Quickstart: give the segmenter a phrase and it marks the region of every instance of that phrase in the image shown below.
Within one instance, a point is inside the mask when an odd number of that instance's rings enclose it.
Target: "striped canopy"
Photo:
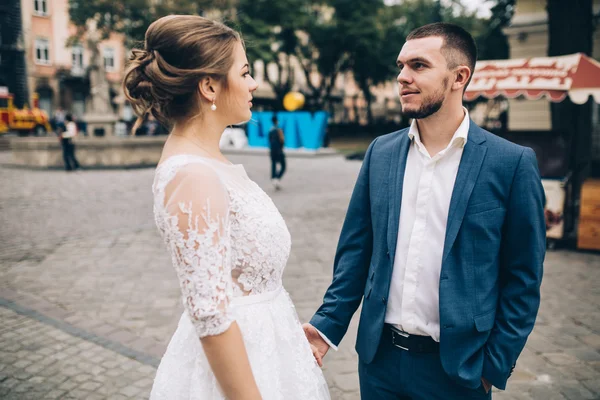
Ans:
[[[600,63],[582,53],[578,53],[570,55],[553,57],[539,57],[535,58],[482,61],[477,62],[474,75],[465,93],[465,101],[473,100],[480,96],[490,99],[500,96],[511,98],[522,96],[528,99],[539,99],[543,97],[553,102],[561,102],[568,96],[575,104],[584,104],[591,95],[596,102],[600,104]]]

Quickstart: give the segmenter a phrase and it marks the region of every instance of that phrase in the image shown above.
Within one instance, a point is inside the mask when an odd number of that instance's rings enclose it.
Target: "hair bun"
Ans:
[[[198,16],[174,15],[161,18],[150,25],[145,34],[144,48],[131,49],[129,66],[123,80],[124,93],[138,117],[133,129],[135,131],[143,119],[150,113],[165,126],[172,126],[176,121],[188,119],[199,113],[201,99],[198,93],[198,84],[206,75],[223,82],[223,88],[227,87],[227,75],[233,63],[234,50],[237,43],[243,43],[238,33],[223,24]]]
[[[138,66],[145,66],[147,65],[154,60],[155,56],[154,51],[149,51],[142,49],[132,49],[130,59],[130,61],[139,63],[140,65]]]

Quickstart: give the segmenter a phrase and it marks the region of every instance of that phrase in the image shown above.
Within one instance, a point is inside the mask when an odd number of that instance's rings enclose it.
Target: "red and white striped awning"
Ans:
[[[600,104],[600,63],[582,53],[578,53],[570,55],[553,57],[483,61],[477,61],[474,75],[465,93],[464,99],[468,101],[481,96],[489,99],[501,96],[512,98],[523,96],[528,99],[539,99],[544,97],[553,102],[563,101],[568,95],[575,104],[584,104],[591,95],[596,102]]]

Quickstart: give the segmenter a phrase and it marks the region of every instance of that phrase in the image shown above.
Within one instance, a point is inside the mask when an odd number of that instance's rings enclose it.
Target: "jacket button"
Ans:
[[[385,305],[386,301],[386,297],[382,297],[382,303],[384,303]]]
[[[388,258],[390,258],[390,254],[388,250],[386,254]]]

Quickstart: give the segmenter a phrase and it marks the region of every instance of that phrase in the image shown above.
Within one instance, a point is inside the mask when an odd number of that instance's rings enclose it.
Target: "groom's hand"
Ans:
[[[322,358],[325,356],[329,349],[329,345],[325,341],[318,332],[316,328],[309,323],[306,323],[302,325],[305,334],[310,344],[318,364],[322,368]]]
[[[486,392],[487,394],[492,388],[492,384],[484,378],[482,376],[481,380],[483,385]]]

